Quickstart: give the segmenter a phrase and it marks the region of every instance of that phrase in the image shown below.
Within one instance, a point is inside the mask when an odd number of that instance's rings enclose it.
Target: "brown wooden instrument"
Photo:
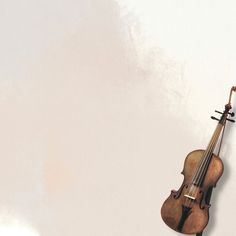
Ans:
[[[189,153],[185,159],[183,171],[181,173],[185,176],[182,184],[178,191],[172,190],[170,195],[163,204],[161,210],[161,215],[163,220],[169,227],[178,232],[186,234],[196,234],[201,233],[208,223],[209,217],[209,209],[210,205],[209,201],[213,187],[215,187],[217,182],[223,173],[223,164],[220,158],[213,153],[222,130],[227,120],[233,122],[235,121],[228,118],[229,115],[234,117],[234,113],[230,113],[231,105],[231,96],[233,91],[236,91],[236,86],[231,88],[229,99],[229,102],[225,105],[225,109],[223,113],[216,111],[222,114],[220,119],[213,117],[211,118],[219,121],[207,147],[206,150],[195,150]]]

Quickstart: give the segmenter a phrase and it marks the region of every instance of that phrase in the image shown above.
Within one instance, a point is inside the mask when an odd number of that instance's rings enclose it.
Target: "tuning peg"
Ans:
[[[228,112],[228,114],[232,117],[234,117],[235,113],[233,112]],[[215,110],[215,112],[219,113],[220,114],[224,114],[222,112]]]
[[[216,120],[220,121],[219,120],[219,119],[213,116],[211,116],[211,119]]]
[[[220,114],[224,114],[222,112],[215,110],[215,112],[219,113]]]
[[[230,119],[227,118],[226,120],[227,120],[234,123],[235,121],[236,120]]]

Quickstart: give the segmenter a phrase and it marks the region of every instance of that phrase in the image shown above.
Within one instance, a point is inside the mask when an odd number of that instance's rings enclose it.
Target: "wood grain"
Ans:
[[[220,158],[213,154],[212,158],[207,171],[205,178],[201,187],[197,187],[191,183],[197,167],[199,166],[204,154],[204,150],[196,150],[190,153],[189,153],[185,160],[184,167],[182,174],[184,175],[184,179],[182,184],[178,191],[172,190],[170,195],[163,204],[161,210],[161,214],[162,218],[167,225],[174,230],[182,233],[189,234],[194,234],[202,232],[206,226],[208,222],[209,218],[209,207],[211,206],[206,203],[206,197],[209,187],[215,187],[218,180],[223,172],[223,164]],[[182,206],[190,207],[191,209],[189,215],[187,216],[183,226],[181,230],[177,229],[182,215]],[[194,201],[183,195],[189,195],[195,198]]]

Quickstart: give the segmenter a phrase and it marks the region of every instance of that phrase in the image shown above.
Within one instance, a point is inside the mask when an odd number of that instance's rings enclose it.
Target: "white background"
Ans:
[[[230,88],[236,84],[236,1],[150,0],[143,1],[127,0],[78,0],[42,1],[28,0],[1,0],[0,5],[0,145],[0,231],[7,236],[20,235],[60,236],[69,235],[92,236],[167,236],[178,235],[162,222],[160,214],[161,205],[170,193],[170,189],[178,189],[182,181],[181,171],[185,157],[190,151],[206,147],[217,122],[210,119],[215,109],[222,110],[227,102]],[[233,203],[236,197],[235,181],[236,177],[236,127],[232,124],[228,124],[221,154],[225,167],[224,174],[213,193],[210,222],[204,235],[231,235],[236,231],[235,218],[236,209]],[[32,228],[28,234],[17,231],[21,226]],[[13,231],[6,234],[5,227],[20,226]],[[232,105],[236,104],[235,95],[232,101]]]

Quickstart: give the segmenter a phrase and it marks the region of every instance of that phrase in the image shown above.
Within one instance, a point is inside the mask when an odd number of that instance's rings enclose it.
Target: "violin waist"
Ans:
[[[205,150],[195,150],[188,154],[185,160],[184,165],[183,171],[181,173],[185,176],[182,184],[178,191],[172,190],[170,195],[163,204],[161,210],[161,216],[164,221],[168,226],[176,231],[187,234],[194,234],[202,232],[206,226],[208,222],[209,218],[209,209],[210,205],[208,200],[211,193],[212,188],[215,187],[217,182],[221,176],[223,172],[223,164],[220,158],[213,154],[212,155],[209,163],[205,172],[204,177],[200,185],[195,184],[194,180],[198,180],[202,176],[198,177],[198,173],[202,167],[202,160],[204,156]]]

